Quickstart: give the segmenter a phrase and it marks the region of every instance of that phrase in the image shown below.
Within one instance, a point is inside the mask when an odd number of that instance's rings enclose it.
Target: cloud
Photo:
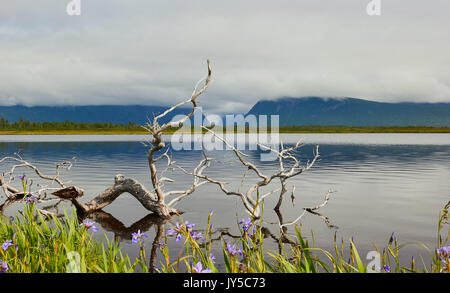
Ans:
[[[349,96],[381,101],[407,101],[450,102],[450,40],[448,36],[450,3],[446,1],[408,1],[408,6],[401,0],[382,1],[382,16],[368,16],[365,11],[368,0],[277,1],[267,0],[226,1],[196,0],[125,1],[113,0],[81,0],[82,16],[67,16],[65,7],[69,1],[53,0],[32,1],[19,0],[2,5],[0,13],[0,104],[52,105],[133,104],[171,104],[188,96],[196,82],[206,74],[206,58],[212,59],[214,79],[210,89],[199,101],[207,112],[246,112],[258,99],[271,99],[284,96]]]

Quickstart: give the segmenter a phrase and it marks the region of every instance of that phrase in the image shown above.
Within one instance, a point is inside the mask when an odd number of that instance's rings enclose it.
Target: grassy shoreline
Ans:
[[[419,126],[403,127],[361,127],[339,126],[288,126],[279,128],[279,133],[450,133],[450,127],[423,127]],[[9,129],[0,130],[0,135],[120,135],[149,134],[145,129],[108,129],[100,128],[98,129],[59,129],[31,130]],[[172,134],[177,130],[173,129],[163,132],[166,134]],[[215,131],[219,133],[221,131]]]
[[[71,272],[94,273],[121,273],[144,272],[175,273],[219,273],[211,247],[213,233],[211,229],[212,211],[208,216],[205,234],[193,232],[195,225],[181,222],[153,241],[149,262],[143,241],[148,236],[139,230],[132,234],[133,240],[140,252],[139,257],[134,260],[122,251],[123,245],[115,241],[110,242],[106,236],[106,243],[97,241],[92,235],[97,231],[96,223],[85,219],[82,223],[73,209],[70,217],[66,212],[61,219],[54,216],[44,216],[31,200],[28,200],[23,213],[16,216],[14,221],[6,217],[0,216],[0,263],[0,273],[62,273]],[[280,252],[263,249],[263,228],[250,218],[239,223],[240,238],[231,240],[221,237],[223,262],[227,273],[369,273],[369,263],[364,262],[352,239],[349,240],[350,248],[341,240],[334,239],[335,251],[327,251],[311,244],[302,235],[300,226],[296,226],[296,236],[292,236],[292,245],[286,245],[280,240]],[[413,258],[410,264],[399,264],[399,251],[409,243],[399,244],[393,233],[388,243],[382,250],[375,246],[376,251],[380,257],[378,271],[397,273],[422,272],[429,273],[450,272],[448,264],[450,260],[450,246],[446,247],[450,231],[443,234],[444,225],[448,224],[448,214],[449,202],[439,214],[437,246],[434,250],[421,245],[430,255],[433,261],[427,266],[418,269]],[[171,262],[168,241],[184,241],[184,249],[176,251],[178,258]],[[157,253],[162,256],[162,261],[158,264],[152,261]],[[319,254],[325,256],[325,262],[318,258]]]

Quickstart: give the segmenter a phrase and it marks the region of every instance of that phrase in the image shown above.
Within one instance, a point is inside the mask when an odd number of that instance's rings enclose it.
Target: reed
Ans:
[[[142,272],[177,273],[181,272],[202,273],[214,273],[219,272],[216,265],[216,256],[212,252],[212,212],[208,215],[205,233],[195,232],[195,223],[179,222],[163,236],[163,242],[155,244],[163,260],[152,270],[147,267],[146,253],[143,242],[146,235],[138,231],[133,234],[133,240],[140,248],[139,257],[132,262],[128,256],[122,253],[122,246],[118,243],[112,242],[105,236],[105,241],[98,241],[92,236],[97,230],[94,222],[85,221],[79,223],[75,211],[60,218],[45,216],[30,202],[26,206],[23,212],[17,215],[14,221],[4,217],[0,217],[0,242],[4,244],[0,250],[0,271],[10,273],[64,273],[74,271],[72,264],[74,260],[79,264],[77,271],[84,273],[121,273]],[[287,245],[280,239],[281,251],[268,251],[263,248],[263,228],[250,218],[239,222],[241,236],[233,241],[221,237],[223,262],[227,273],[367,273],[368,268],[352,239],[346,244],[335,236],[334,241],[334,251],[328,251],[314,246],[314,235],[311,237],[313,244],[302,235],[301,225],[295,228],[295,238]],[[425,272],[430,273],[449,272],[450,254],[449,240],[450,230],[445,231],[449,224],[449,204],[439,213],[437,244],[435,249],[430,249],[419,242],[400,244],[393,233],[384,248],[373,247],[380,254],[380,272],[391,273]],[[399,256],[403,248],[412,244],[422,246],[429,254],[433,262],[427,266],[423,260],[420,269],[413,258],[409,264],[400,264]],[[169,249],[168,241],[183,241],[182,249],[173,253]],[[174,261],[171,255],[177,255]]]

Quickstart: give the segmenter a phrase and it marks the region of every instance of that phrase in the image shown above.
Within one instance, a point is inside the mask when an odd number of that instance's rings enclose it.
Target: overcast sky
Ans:
[[[208,92],[200,98],[201,105],[210,112],[246,112],[258,99],[273,99],[285,96],[299,97],[312,95],[330,97],[348,96],[381,101],[450,102],[450,0],[382,0],[382,16],[368,16],[365,9],[370,0],[220,0],[126,0],[81,0],[81,16],[68,16],[65,9],[70,0],[0,0],[0,105],[31,105],[158,104],[167,105],[188,97],[195,83],[206,74],[206,59],[211,58],[214,80]]]

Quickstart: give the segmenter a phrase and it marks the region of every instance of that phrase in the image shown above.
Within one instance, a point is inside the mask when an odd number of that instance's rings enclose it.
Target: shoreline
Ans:
[[[395,128],[391,127],[385,128],[372,128],[350,127],[343,129],[333,129],[329,128],[319,129],[321,128],[286,129],[280,128],[279,133],[322,133],[326,134],[353,133],[450,133],[450,128],[407,128],[409,127]],[[23,130],[0,130],[0,135],[141,135],[150,134],[146,131],[135,130],[105,130],[41,130],[37,131]],[[164,131],[163,134],[173,134],[177,131]],[[181,131],[180,134],[188,134],[191,132]],[[216,131],[216,133],[224,133],[221,131]],[[237,134],[237,131],[233,132]]]

